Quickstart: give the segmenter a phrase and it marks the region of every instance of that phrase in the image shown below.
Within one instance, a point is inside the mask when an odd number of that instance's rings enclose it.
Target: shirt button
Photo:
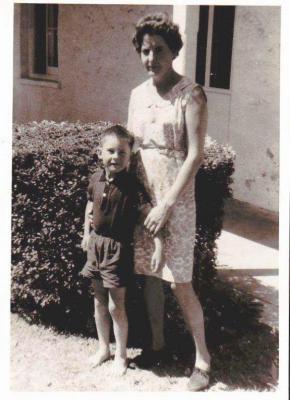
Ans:
[[[103,197],[107,197],[107,195],[104,191],[103,196]]]

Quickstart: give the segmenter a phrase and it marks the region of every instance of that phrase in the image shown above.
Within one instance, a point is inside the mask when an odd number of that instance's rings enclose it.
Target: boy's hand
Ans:
[[[160,271],[163,261],[163,241],[160,234],[159,234],[155,236],[153,240],[154,240],[155,249],[151,260],[151,271],[155,273]]]
[[[94,227],[93,224],[93,214],[91,213],[88,214],[88,218],[90,225],[90,227],[93,228]]]
[[[155,273],[159,272],[162,266],[162,249],[161,247],[157,247],[154,252],[152,256],[151,263],[151,271]]]
[[[83,238],[81,244],[81,248],[82,246],[83,251],[87,251],[88,249],[88,245],[90,236],[89,234],[85,234]]]

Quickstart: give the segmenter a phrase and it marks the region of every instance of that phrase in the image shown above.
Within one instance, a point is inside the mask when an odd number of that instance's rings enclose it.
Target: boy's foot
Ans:
[[[114,375],[117,376],[122,376],[126,374],[127,368],[127,360],[123,358],[119,357],[115,357],[114,362],[113,360],[112,370]]]
[[[187,384],[187,389],[191,391],[200,391],[206,388],[209,384],[209,371],[206,371],[196,367],[195,366]]]
[[[110,351],[106,350],[98,350],[96,354],[95,354],[89,358],[89,361],[92,367],[95,367],[100,365],[106,361],[110,359]]]

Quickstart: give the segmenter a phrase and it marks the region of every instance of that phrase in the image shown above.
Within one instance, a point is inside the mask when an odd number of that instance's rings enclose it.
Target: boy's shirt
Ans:
[[[136,176],[126,171],[123,171],[116,175],[113,180],[108,181],[104,170],[94,173],[91,177],[88,188],[88,200],[93,202],[93,228],[96,233],[100,235],[110,237],[122,243],[129,243],[132,239],[134,228],[140,215],[146,217],[152,207],[149,196],[141,183]]]

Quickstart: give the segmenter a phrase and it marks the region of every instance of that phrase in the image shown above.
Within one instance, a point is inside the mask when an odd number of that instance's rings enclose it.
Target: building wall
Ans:
[[[138,19],[150,12],[165,11],[172,16],[172,6],[126,5],[73,5],[63,4],[59,6],[59,76],[60,88],[48,87],[42,87],[31,83],[27,80],[20,79],[21,73],[21,62],[20,57],[21,49],[20,4],[15,4],[14,69],[14,121],[19,122],[48,119],[57,121],[68,120],[73,121],[78,120],[85,121],[108,120],[115,122],[125,122],[127,118],[127,112],[130,90],[146,78],[146,74],[142,67],[138,56],[131,42],[135,24]]]
[[[180,25],[185,41],[184,48],[176,62],[177,69],[195,80],[195,61],[199,6],[101,5],[60,5],[59,22],[59,76],[60,88],[44,87],[32,85],[21,79],[21,71],[25,70],[25,65],[21,65],[20,53],[25,51],[20,42],[20,4],[15,4],[14,71],[15,76],[14,95],[14,121],[19,122],[47,119],[52,120],[86,121],[109,120],[116,122],[125,122],[127,118],[127,110],[130,90],[146,78],[146,74],[131,43],[135,22],[143,15],[153,11],[167,11]],[[222,93],[213,89],[207,90],[209,114],[208,134],[222,143],[230,143],[237,154],[233,186],[235,198],[274,211],[278,211],[278,174],[279,138],[279,52],[280,30],[280,7],[237,6],[236,11],[232,63],[231,89],[229,93]]]
[[[232,62],[231,87],[230,91],[211,88],[205,88],[208,100],[209,119],[208,124],[208,134],[219,142],[224,144],[229,143],[236,152],[233,192],[236,199],[276,212],[279,208],[279,77],[280,7],[244,6],[236,6]],[[196,41],[199,6],[176,6],[173,14],[183,27],[182,31],[186,32],[185,39],[187,43],[186,53],[181,54],[181,60],[177,60],[176,65],[180,72],[184,72],[195,79],[195,62],[192,61],[196,52]]]
[[[278,211],[279,205],[279,82],[280,7],[248,7],[242,6],[236,8],[235,30],[234,35],[230,114],[229,133],[229,142],[237,153],[233,188],[235,198],[274,211]]]

